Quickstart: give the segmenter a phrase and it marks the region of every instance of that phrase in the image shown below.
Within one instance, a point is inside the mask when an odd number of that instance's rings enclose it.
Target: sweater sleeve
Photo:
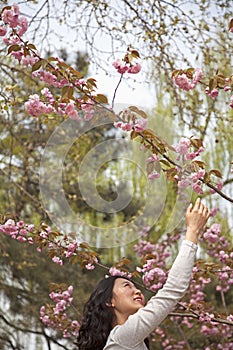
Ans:
[[[183,296],[188,288],[192,272],[197,246],[190,241],[184,240],[182,243],[180,250],[174,262],[170,271],[166,282],[162,289],[158,291],[158,293],[150,299],[146,306],[140,309],[133,315],[129,316],[128,320],[122,325],[117,326],[111,331],[110,336],[114,342],[127,348],[136,346],[141,342],[162,322],[177,303]]]

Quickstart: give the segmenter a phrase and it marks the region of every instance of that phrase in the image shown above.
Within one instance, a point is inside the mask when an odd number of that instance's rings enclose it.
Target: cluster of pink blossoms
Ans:
[[[155,292],[162,288],[167,279],[167,274],[161,268],[157,267],[155,267],[156,265],[156,260],[154,259],[149,259],[151,260],[147,260],[146,264],[144,264],[142,268],[137,267],[137,271],[143,274],[142,276],[142,280],[145,285],[145,286],[149,287],[149,289]]]
[[[71,258],[72,256],[76,256],[79,248],[78,242],[72,239],[67,236],[59,236],[56,238],[50,239],[50,236],[53,234],[51,228],[48,226],[44,225],[45,227],[39,231],[34,232],[35,228],[33,224],[26,224],[22,221],[15,222],[14,220],[10,219],[0,226],[0,232],[18,241],[25,243],[33,244],[37,244],[37,251],[40,252],[42,251],[42,246],[47,247],[49,251],[57,252],[57,255],[53,255],[52,260],[55,263],[61,266],[63,265],[63,260]],[[85,269],[90,270],[95,269],[95,263],[99,262],[96,257],[92,257],[89,261],[86,261]]]
[[[219,90],[216,87],[211,90],[210,89],[208,86],[205,90],[205,93],[211,97],[213,99],[217,98],[219,94]],[[225,92],[232,91],[232,77],[230,78],[225,78],[225,84],[223,88],[223,89]],[[230,99],[230,103],[229,105],[233,110],[233,95],[231,95]]]
[[[74,102],[62,102],[57,104],[51,92],[48,88],[44,88],[41,92],[42,98],[36,94],[29,96],[29,100],[25,104],[25,110],[31,115],[36,117],[45,114],[47,115],[53,113],[57,115],[67,115],[70,119],[77,120],[81,120],[81,113],[77,109]],[[90,99],[86,102],[81,98],[77,100],[80,105],[82,111],[84,115],[84,120],[90,120],[94,115],[94,107],[93,109],[94,102]]]
[[[217,275],[219,281],[216,287],[216,291],[223,292],[227,292],[233,284],[233,253],[229,241],[225,238],[221,232],[221,225],[214,222],[211,227],[205,231],[201,239],[207,245],[206,250],[208,254],[214,258],[216,258],[223,264],[222,268],[217,271]]]
[[[123,74],[127,72],[128,73],[132,74],[136,74],[140,72],[141,70],[141,65],[139,63],[133,64],[126,63],[125,61],[118,59],[117,60],[112,63],[112,64],[116,69],[118,73]]]
[[[173,79],[174,83],[181,89],[187,91],[194,89],[199,81],[201,80],[203,76],[203,72],[200,68],[196,68],[193,72],[192,74],[188,68],[186,71],[180,70],[175,71],[172,79]],[[205,92],[205,93],[213,99],[217,98],[219,94],[218,86],[210,90],[210,87],[206,87]],[[232,91],[232,77],[230,78],[225,78],[225,83],[223,87],[224,92],[231,91]],[[230,98],[230,102],[229,106],[233,109],[233,94]]]
[[[20,16],[18,4],[14,4],[11,8],[12,9],[4,9],[4,10],[1,15],[1,18],[4,23],[5,24],[9,25],[9,27],[15,30],[15,35],[11,34],[9,38],[7,35],[7,29],[1,25],[0,30],[0,36],[4,36],[3,41],[8,45],[16,44],[20,42],[21,41],[17,38],[22,36],[27,30],[28,26],[28,22],[25,16]]]
[[[136,270],[142,274],[142,281],[150,290],[155,291],[159,290],[165,282],[167,278],[167,273],[165,272],[166,266],[166,260],[171,254],[168,248],[173,243],[178,241],[181,235],[179,234],[172,236],[168,235],[164,240],[159,243],[153,244],[145,239],[148,233],[149,228],[145,227],[141,232],[141,238],[138,242],[134,247],[134,249],[137,253],[140,258],[144,257],[145,262],[142,267],[137,267]],[[153,255],[153,258],[147,259],[147,255]]]
[[[89,120],[93,118],[94,112],[94,102],[91,95],[89,99],[85,101],[81,98],[75,100],[83,113],[79,113],[73,101],[69,102],[64,102],[56,104],[55,99],[49,89],[46,88],[41,91],[41,97],[36,94],[29,96],[29,100],[25,104],[25,110],[31,115],[37,117],[44,114],[47,115],[53,113],[59,115],[67,115],[70,119],[81,120],[81,116],[84,115],[84,120]],[[4,36],[3,41],[8,45],[13,45],[17,44],[17,51],[11,50],[9,54],[27,67],[32,67],[36,62],[40,60],[39,54],[34,47],[31,54],[25,55],[24,47],[20,38],[27,30],[27,20],[24,16],[19,17],[19,9],[18,5],[14,5],[9,9],[7,8],[3,10],[1,17],[5,25],[9,25],[12,30],[9,34],[4,26],[0,27],[0,36]],[[70,84],[68,80],[58,74],[57,75],[58,69],[55,64],[54,69],[55,74],[45,70],[41,69],[32,73],[32,76],[39,79],[48,85],[53,87],[60,88],[66,87],[71,89],[77,87],[80,89],[85,85],[85,81],[82,79],[77,79],[74,83]],[[62,61],[54,58],[56,63],[59,65]]]
[[[200,68],[196,68],[192,74],[192,78],[190,78],[186,71],[182,71],[182,73],[180,74],[175,74],[175,76],[173,78],[174,83],[181,89],[187,91],[194,89],[199,81],[202,79],[203,75],[203,73],[201,69]]]
[[[128,122],[119,121],[114,123],[114,126],[123,130],[124,131],[129,131],[134,130],[135,132],[139,132],[144,131],[147,125],[147,119],[135,119]]]
[[[153,153],[150,157],[147,158],[147,169],[148,179],[151,180],[158,179],[160,177],[160,173],[157,170],[157,166],[159,162],[159,158],[158,155]]]
[[[21,242],[26,242],[30,244],[34,244],[34,240],[31,236],[31,231],[32,233],[34,229],[34,225],[31,224],[29,225],[23,223],[25,222],[21,221],[15,222],[14,220],[10,219],[9,219],[2,225],[0,225],[0,233],[4,233],[6,235],[11,237],[11,238]]]
[[[73,299],[71,296],[73,291],[73,287],[69,286],[67,290],[59,292],[52,292],[49,294],[50,298],[56,305],[48,305],[40,307],[40,318],[43,324],[47,326],[62,332],[65,339],[72,336],[77,337],[80,326],[78,320],[72,320],[68,319],[66,312],[67,308],[71,306]],[[66,327],[64,328],[64,322]]]
[[[128,272],[121,270],[115,267],[111,267],[109,270],[109,275],[112,276],[121,276],[125,277],[123,276],[130,278],[132,277],[132,274]],[[106,275],[106,279],[107,278],[110,276]]]
[[[185,189],[190,186],[192,187],[194,191],[200,194],[203,194],[202,185],[202,183],[201,178],[202,180],[205,174],[205,169],[199,169],[199,170],[188,175],[182,168],[177,167],[177,170],[178,174],[173,178],[177,181],[179,190]],[[177,158],[177,160],[182,160],[186,165],[188,161],[190,161],[194,160],[197,157],[204,151],[204,147],[200,147],[196,152],[190,151],[190,149],[192,145],[190,139],[186,138],[183,137],[178,144],[173,146],[175,150],[175,152],[179,154]]]

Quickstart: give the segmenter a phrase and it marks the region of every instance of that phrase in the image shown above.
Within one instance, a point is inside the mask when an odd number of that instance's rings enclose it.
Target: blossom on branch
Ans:
[[[112,64],[116,69],[118,73],[123,74],[127,72],[127,73],[132,74],[136,74],[140,72],[141,70],[141,65],[138,63],[134,63],[133,60],[136,59],[140,58],[138,51],[130,48],[129,49],[128,47],[127,52],[123,59],[116,59]]]
[[[181,89],[187,91],[194,89],[199,81],[202,79],[203,75],[203,73],[201,69],[200,68],[192,69],[194,68],[190,68],[186,70],[175,70],[172,74],[172,78],[175,84]]]
[[[21,16],[20,18],[19,8],[17,4],[14,4],[10,9],[6,8],[3,11],[1,15],[2,21],[6,24],[8,24],[10,28],[18,30],[16,32],[19,37],[21,37],[27,30],[28,26],[28,22],[26,18],[27,17]],[[4,36],[6,34],[5,32]]]

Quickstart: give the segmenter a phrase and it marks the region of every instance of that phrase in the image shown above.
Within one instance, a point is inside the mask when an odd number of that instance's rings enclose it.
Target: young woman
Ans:
[[[145,304],[144,297],[139,289],[137,289],[133,282],[126,278],[118,276],[112,276],[101,280],[91,295],[84,307],[84,312],[77,343],[79,350],[143,350],[148,350],[148,343],[146,339],[149,335],[165,318],[185,293],[189,285],[191,275],[197,248],[198,235],[206,223],[209,217],[209,210],[201,202],[199,197],[194,205],[191,204],[186,211],[186,235],[183,241],[178,255],[170,271],[166,282],[162,289]]]

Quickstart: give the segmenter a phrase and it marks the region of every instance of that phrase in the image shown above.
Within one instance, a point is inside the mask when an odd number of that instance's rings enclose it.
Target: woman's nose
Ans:
[[[142,295],[142,294],[141,290],[137,289],[136,288],[135,295]]]

